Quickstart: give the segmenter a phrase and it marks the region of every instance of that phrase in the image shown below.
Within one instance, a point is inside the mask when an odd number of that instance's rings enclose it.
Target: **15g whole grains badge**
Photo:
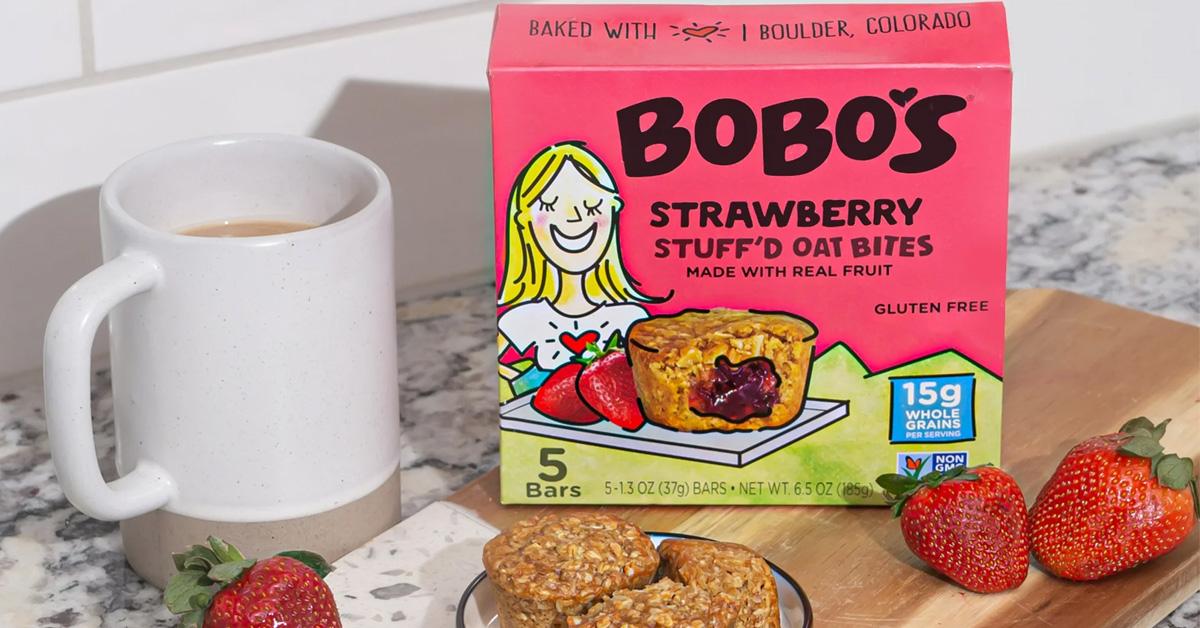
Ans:
[[[883,472],[918,476],[958,466],[999,463],[1011,74],[1002,5],[773,6],[503,5],[498,10],[490,63],[493,124],[502,498],[505,503],[879,504],[884,500],[872,480]]]

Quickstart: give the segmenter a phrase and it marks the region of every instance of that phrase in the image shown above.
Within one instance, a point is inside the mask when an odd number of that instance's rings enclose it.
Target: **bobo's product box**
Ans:
[[[956,466],[1000,462],[1011,77],[1003,5],[981,4],[806,6],[501,5],[497,13],[489,67],[493,118],[502,498],[505,503],[876,504],[883,500],[873,478],[886,472],[919,475]]]

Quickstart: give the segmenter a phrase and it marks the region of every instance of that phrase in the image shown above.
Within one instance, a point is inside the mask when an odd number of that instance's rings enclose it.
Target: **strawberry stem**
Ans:
[[[912,476],[891,473],[880,475],[875,482],[884,490],[885,502],[891,506],[893,517],[899,517],[906,502],[922,488],[935,488],[950,480],[962,480],[971,481],[978,480],[979,476],[971,471],[991,465],[987,464],[972,467],[958,466],[943,472],[935,470],[919,478]]]
[[[596,343],[588,343],[585,347],[584,351],[578,355],[573,357],[572,361],[582,364],[585,367],[598,360],[602,357],[610,353],[624,351],[619,333],[614,333],[603,347]]]
[[[1194,465],[1192,459],[1165,452],[1161,441],[1171,420],[1169,418],[1156,425],[1146,417],[1137,417],[1126,422],[1120,429],[1120,433],[1129,437],[1118,449],[1119,453],[1127,456],[1143,458],[1150,460],[1152,474],[1162,486],[1176,490],[1189,489],[1195,494]],[[1200,515],[1200,504],[1196,504],[1198,517]]]

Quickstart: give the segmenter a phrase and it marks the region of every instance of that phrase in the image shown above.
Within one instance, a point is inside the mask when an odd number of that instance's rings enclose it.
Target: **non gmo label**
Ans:
[[[974,394],[975,390],[975,376],[971,374],[897,377],[891,379],[891,401],[890,442],[895,443],[941,443],[975,440]]]
[[[897,473],[914,478],[919,478],[933,471],[945,472],[953,468],[968,465],[968,453],[964,451],[955,452],[902,452],[897,455]]]

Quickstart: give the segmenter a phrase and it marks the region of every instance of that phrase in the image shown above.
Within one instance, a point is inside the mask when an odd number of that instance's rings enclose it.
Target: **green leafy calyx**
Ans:
[[[282,556],[292,558],[304,564],[317,573],[319,577],[323,579],[335,569],[321,556],[313,552],[292,550],[278,553],[277,556]]]
[[[1125,423],[1119,432],[1127,437],[1118,448],[1118,452],[1123,455],[1149,459],[1151,463],[1151,472],[1161,486],[1179,490],[1189,490],[1196,495],[1196,481],[1193,461],[1189,458],[1165,452],[1161,442],[1171,419],[1166,419],[1157,425],[1145,417],[1137,417]],[[1200,505],[1194,497],[1193,502],[1197,515],[1200,516]]]
[[[588,343],[583,352],[572,358],[573,361],[581,364],[585,367],[598,360],[602,357],[610,353],[617,352],[623,352],[621,341],[620,334],[613,334],[603,347],[596,343]]]
[[[906,502],[922,488],[936,488],[947,481],[954,480],[974,481],[979,479],[978,474],[972,472],[977,469],[992,465],[981,465],[973,467],[958,466],[943,472],[935,470],[919,478],[912,476],[892,473],[880,475],[875,482],[884,490],[885,501],[891,506],[893,517],[899,517]]]
[[[237,581],[256,561],[245,557],[237,548],[214,536],[207,538],[208,545],[194,545],[185,552],[171,555],[178,572],[172,577],[164,591],[164,603],[170,612],[181,615],[181,628],[199,628],[203,625],[205,614],[215,595],[223,588]],[[312,552],[302,551],[288,551],[277,554],[295,559],[306,565],[324,579],[333,569],[322,557]]]

